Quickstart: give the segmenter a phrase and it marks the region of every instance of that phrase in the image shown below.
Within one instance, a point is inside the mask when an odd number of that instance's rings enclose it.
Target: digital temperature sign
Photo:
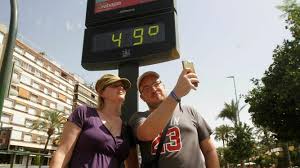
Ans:
[[[84,44],[82,62],[82,66],[88,70],[102,70],[117,69],[119,64],[129,61],[134,61],[139,63],[139,65],[147,65],[175,59],[179,57],[179,54],[177,49],[176,32],[176,14],[172,12],[165,13],[138,18],[100,26],[89,28],[85,30]]]
[[[153,24],[145,25],[137,27],[132,27],[118,30],[110,32],[97,34],[93,37],[92,41],[93,41],[92,51],[95,52],[102,52],[102,51],[118,49],[123,48],[136,46],[154,43],[163,42],[165,39],[165,24],[163,23],[155,23]]]

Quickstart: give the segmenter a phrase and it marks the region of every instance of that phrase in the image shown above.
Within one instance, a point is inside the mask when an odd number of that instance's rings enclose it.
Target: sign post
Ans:
[[[15,47],[15,43],[18,26],[18,11],[17,0],[11,0],[11,16],[9,29],[8,38],[6,42],[4,53],[2,64],[0,71],[0,120],[1,118],[4,101],[6,97],[8,94],[9,83],[11,76],[13,63],[12,63],[14,47]],[[2,127],[1,123],[0,127]]]
[[[84,36],[84,44],[81,65],[87,70],[108,70],[119,69],[119,76],[128,78],[132,84],[132,88],[128,91],[122,113],[124,121],[128,121],[132,113],[138,111],[138,96],[136,84],[137,78],[139,74],[139,66],[149,65],[172,60],[179,58],[176,23],[176,12],[174,0],[88,0],[87,6],[86,23],[86,28]]]

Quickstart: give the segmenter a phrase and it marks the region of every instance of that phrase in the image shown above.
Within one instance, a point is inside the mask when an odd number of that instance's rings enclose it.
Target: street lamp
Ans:
[[[236,88],[235,77],[233,76],[229,76],[226,78],[232,78],[233,80],[234,85],[235,97],[236,101],[236,105],[238,105],[238,102]],[[236,118],[237,116],[237,122],[239,122],[239,109],[236,110],[238,110],[236,116],[237,114]]]

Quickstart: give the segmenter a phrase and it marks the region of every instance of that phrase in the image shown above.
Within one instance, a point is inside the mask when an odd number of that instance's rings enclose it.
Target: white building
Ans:
[[[13,59],[14,65],[11,83],[9,93],[9,97],[5,99],[1,119],[2,127],[11,127],[12,129],[9,146],[10,151],[11,150],[37,152],[41,152],[44,148],[47,137],[47,134],[45,130],[32,130],[31,126],[34,120],[43,119],[44,114],[44,110],[54,109],[65,112],[66,116],[70,114],[73,106],[80,105],[84,103],[94,107],[97,102],[97,95],[95,91],[83,84],[85,82],[80,80],[74,74],[67,72],[54,62],[46,58],[45,54],[42,53],[35,50],[21,41],[17,40],[13,55]],[[18,156],[15,161],[15,163],[25,164],[29,156]],[[0,47],[7,34],[1,28],[0,33]],[[51,151],[56,149],[52,142],[55,137],[54,135],[49,142],[47,149]],[[30,157],[29,162],[33,159]]]

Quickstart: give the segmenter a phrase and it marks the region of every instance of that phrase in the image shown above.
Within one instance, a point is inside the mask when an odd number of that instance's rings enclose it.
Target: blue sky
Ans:
[[[275,8],[283,2],[279,0],[211,0],[207,1],[201,0],[177,0],[178,22],[179,39],[181,59],[140,68],[140,73],[149,70],[154,70],[160,73],[162,80],[169,91],[175,86],[177,78],[182,68],[180,60],[185,59],[192,60],[201,83],[197,91],[193,91],[181,101],[186,104],[191,104],[195,106],[213,128],[221,124],[230,123],[220,119],[216,120],[217,114],[221,111],[224,106],[224,102],[228,102],[234,98],[234,91],[233,80],[225,77],[234,75],[236,80],[236,86],[238,94],[247,94],[253,86],[250,81],[251,78],[261,78],[264,72],[272,62],[272,53],[276,46],[282,44],[283,40],[290,37],[289,32],[284,29],[285,24],[282,12]],[[18,37],[23,41],[39,51],[45,51],[48,57],[64,67],[68,71],[76,73],[89,83],[96,81],[99,77],[105,73],[113,73],[117,74],[117,71],[109,71],[91,72],[84,70],[81,66],[81,62],[86,5],[86,0],[53,0],[49,1],[33,0],[19,0],[19,31]],[[0,3],[0,23],[8,25],[10,14],[9,0],[2,0]],[[248,106],[241,113],[241,120],[250,123],[249,116],[247,112]],[[140,101],[139,107],[142,111],[146,109],[146,105]]]

